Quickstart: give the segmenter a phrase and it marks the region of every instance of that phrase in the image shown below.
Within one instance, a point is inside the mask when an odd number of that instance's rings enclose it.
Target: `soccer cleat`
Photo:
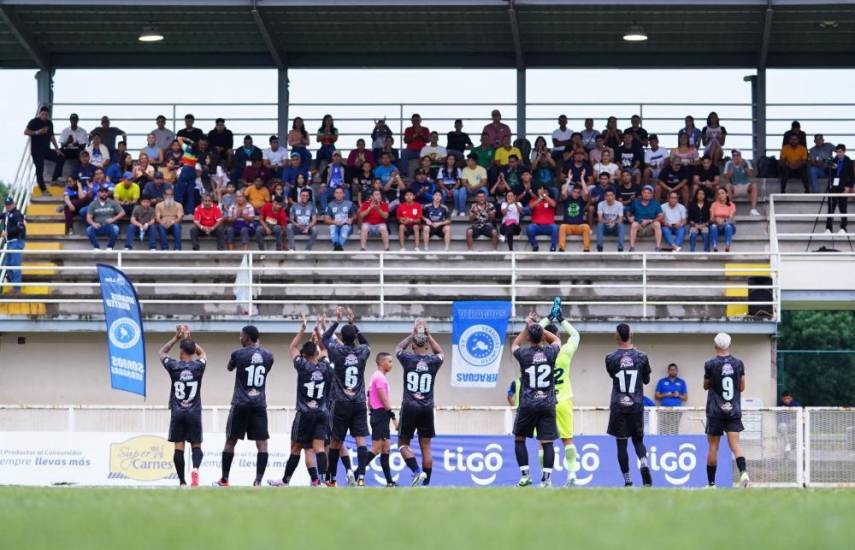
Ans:
[[[633,483],[630,481],[625,481],[624,487],[633,487]]]
[[[365,487],[365,481],[363,477],[361,477],[357,480],[356,485],[358,487]]]
[[[198,470],[192,470],[191,473],[191,487],[198,487],[199,485],[199,474]]]
[[[356,480],[355,475],[352,471],[348,471],[346,472],[347,480],[347,485],[348,487],[352,487],[356,486]]]
[[[551,478],[546,478],[541,481],[540,486],[542,488],[548,488],[552,487],[552,483]]]
[[[517,483],[517,487],[526,487],[532,485],[532,480],[530,475],[528,474],[524,474],[526,475],[522,475],[520,479]]]
[[[651,473],[649,467],[640,467],[640,471],[644,487],[652,487],[652,478]]]
[[[394,482],[391,482],[387,483],[386,487],[389,488],[399,487],[399,485],[398,483],[393,481]]]
[[[750,479],[748,474],[747,471],[743,471],[740,477],[740,487],[743,488],[748,488],[750,484]]]
[[[569,488],[575,487],[577,485],[575,476],[569,476],[567,480],[564,486],[564,487]]]
[[[282,479],[268,479],[267,483],[268,483],[269,486],[274,487],[288,487],[288,483],[286,482]]]
[[[556,296],[553,301],[552,308],[549,317],[551,320],[555,320],[561,317],[561,298]]]
[[[414,487],[421,486],[427,478],[427,474],[422,471],[413,475],[411,486]]]
[[[330,487],[332,488],[337,487],[337,483],[336,480],[329,480],[325,482],[326,487]]]
[[[321,481],[316,479],[311,481],[311,486],[320,488],[325,486],[320,482]]]
[[[215,487],[220,487],[225,488],[230,486],[228,480],[220,479],[211,484]]]

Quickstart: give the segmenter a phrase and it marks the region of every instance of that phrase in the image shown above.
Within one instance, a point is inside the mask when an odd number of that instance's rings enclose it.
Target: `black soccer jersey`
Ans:
[[[399,351],[396,356],[402,367],[404,378],[403,405],[412,405],[424,407],[434,407],[434,389],[436,375],[443,362],[443,355],[422,355],[409,351]]]
[[[317,363],[313,363],[300,355],[294,361],[294,367],[298,374],[297,383],[297,410],[304,413],[320,411],[320,412],[329,412],[330,389],[333,376],[331,366],[326,358],[321,358]]]
[[[707,416],[725,419],[741,419],[741,393],[739,388],[741,379],[744,375],[744,366],[741,360],[732,356],[727,356],[717,356],[707,361],[704,366],[704,376],[706,380],[710,380],[710,387],[708,391],[706,410]]]
[[[554,407],[556,402],[554,368],[556,358],[561,348],[557,345],[537,345],[539,346],[521,347],[515,351],[514,356],[520,364],[520,373],[519,408],[545,408]]]
[[[643,410],[643,385],[649,384],[651,371],[648,358],[646,354],[634,348],[628,349],[619,349],[606,356],[606,369],[613,382],[610,404],[610,409],[613,411],[629,413]]]
[[[361,344],[350,346],[334,342],[330,342],[327,348],[329,356],[333,369],[333,376],[331,392],[331,400],[336,401],[342,401],[365,402],[364,374],[367,361],[370,355],[370,349],[368,345]]]
[[[268,351],[260,347],[250,346],[235,350],[231,355],[228,366],[229,370],[235,370],[235,382],[232,403],[233,405],[266,406],[266,381],[274,361],[273,355]]]
[[[169,407],[172,412],[186,411],[201,412],[201,384],[206,365],[205,358],[189,361],[182,361],[169,357],[164,357],[161,362],[169,374],[172,382],[169,401]]]

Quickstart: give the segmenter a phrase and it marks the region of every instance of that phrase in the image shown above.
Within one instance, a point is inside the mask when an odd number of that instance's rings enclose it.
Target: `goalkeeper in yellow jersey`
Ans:
[[[568,471],[567,486],[575,486],[576,474],[579,467],[577,460],[577,450],[573,442],[574,427],[573,422],[573,413],[572,390],[570,373],[571,363],[580,343],[580,334],[561,314],[561,298],[556,297],[551,311],[548,317],[541,320],[540,324],[548,331],[558,336],[560,326],[568,335],[567,339],[561,348],[555,362],[554,375],[557,402],[556,407],[556,418],[559,436],[564,444],[565,456],[565,463]]]

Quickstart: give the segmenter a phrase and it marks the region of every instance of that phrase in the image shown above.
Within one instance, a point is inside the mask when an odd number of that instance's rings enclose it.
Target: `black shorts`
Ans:
[[[448,226],[443,226],[441,227],[431,227],[430,229],[429,236],[434,236],[440,238],[444,238],[444,228]]]
[[[245,405],[232,405],[229,415],[226,430],[228,439],[232,439],[269,440],[267,409],[264,407]]]
[[[357,402],[346,400],[332,402],[331,419],[331,439],[343,442],[349,430],[352,437],[365,437],[369,435],[367,419],[367,408],[365,402]]]
[[[608,434],[618,438],[624,438],[643,437],[644,433],[644,410],[625,412],[611,411],[607,430]]]
[[[202,415],[201,411],[173,411],[171,417],[169,429],[168,441],[173,442],[183,442],[188,441],[192,444],[200,444],[203,440],[202,436],[203,432],[202,427]]]
[[[706,429],[705,431],[707,435],[720,436],[728,432],[741,432],[745,429],[740,418],[722,418],[714,416],[708,416],[707,419]]]
[[[427,407],[408,405],[402,405],[400,413],[399,428],[398,437],[405,440],[411,440],[417,430],[419,438],[435,438],[434,411],[433,407]]]
[[[390,424],[390,419],[386,410],[384,409],[372,409],[370,412],[371,438],[372,441],[382,441],[391,439]]]
[[[472,233],[472,238],[477,239],[482,236],[488,238],[492,238],[495,228],[492,224],[482,225],[483,226],[474,225],[470,226]]]
[[[311,447],[313,440],[327,440],[329,436],[329,416],[326,412],[320,411],[311,412],[309,413],[298,411],[292,424],[291,440],[299,443],[305,448]]]
[[[529,438],[534,437],[535,429],[537,439],[543,441],[552,441],[558,439],[558,433],[555,410],[554,407],[544,407],[540,408],[530,407],[517,408],[513,431],[514,436],[520,436]]]
[[[419,224],[412,225],[404,224],[400,224],[400,227],[404,228],[404,233],[405,235],[409,235],[413,234],[417,231],[421,231],[421,225]]]

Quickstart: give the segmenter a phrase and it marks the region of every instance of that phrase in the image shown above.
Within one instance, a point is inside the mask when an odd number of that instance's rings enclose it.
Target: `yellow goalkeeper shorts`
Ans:
[[[573,437],[574,432],[573,413],[573,404],[571,400],[566,400],[564,401],[559,401],[556,406],[556,419],[559,436],[562,439]]]

